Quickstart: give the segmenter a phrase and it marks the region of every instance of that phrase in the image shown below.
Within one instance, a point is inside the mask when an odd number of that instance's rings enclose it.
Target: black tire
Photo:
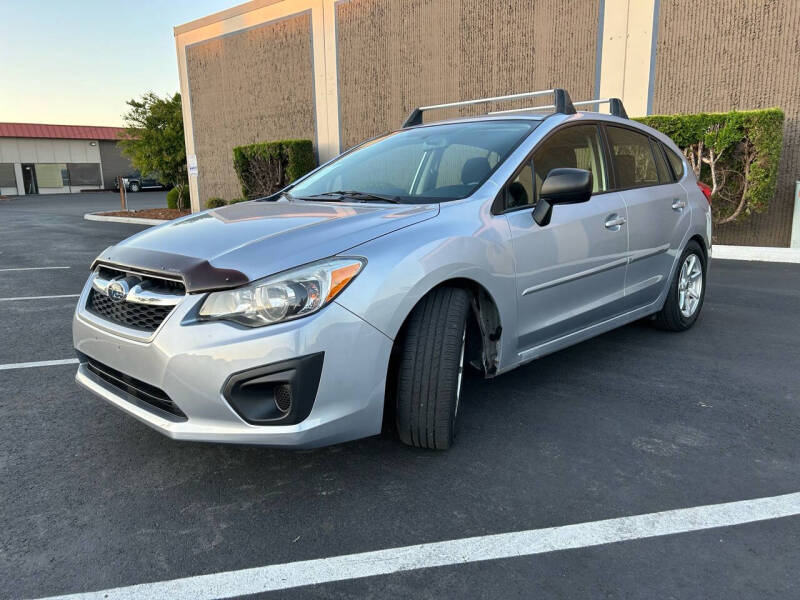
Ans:
[[[470,295],[463,289],[451,287],[440,287],[429,293],[414,309],[409,317],[400,340],[399,357],[397,365],[396,409],[395,414],[398,435],[403,442],[414,447],[433,449],[448,449],[452,444],[456,435],[459,389],[459,371],[463,371],[463,352],[467,319],[470,307]]]
[[[141,188],[139,183],[134,181],[129,184],[129,191],[135,193],[140,192]]]
[[[704,252],[696,241],[691,240],[686,247],[681,255],[662,310],[655,314],[653,325],[660,329],[671,331],[684,331],[690,328],[696,321],[702,309],[706,288],[706,283],[707,264]],[[681,276],[681,270],[684,263],[690,255],[696,256],[701,266],[702,272],[702,286],[698,303],[691,316],[685,316],[680,309],[680,292],[679,288]]]

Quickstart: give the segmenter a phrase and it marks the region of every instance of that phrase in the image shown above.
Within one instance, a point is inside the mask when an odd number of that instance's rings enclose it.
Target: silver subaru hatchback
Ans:
[[[391,418],[401,440],[416,447],[447,449],[455,438],[464,367],[470,365],[490,377],[645,316],[663,330],[682,331],[694,325],[702,307],[711,246],[710,204],[677,146],[661,133],[630,120],[618,99],[572,102],[564,89],[513,95],[513,99],[553,94],[554,105],[423,124],[423,111],[504,99],[494,98],[414,109],[401,130],[372,139],[314,170],[274,196],[194,214],[138,233],[99,254],[73,316],[74,344],[79,356],[78,383],[146,424],[175,439],[301,447],[328,445],[380,433],[385,420]],[[608,102],[611,114],[576,111],[575,105],[592,105]]]

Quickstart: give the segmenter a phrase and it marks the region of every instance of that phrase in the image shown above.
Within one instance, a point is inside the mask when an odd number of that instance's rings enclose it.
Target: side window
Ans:
[[[677,180],[680,180],[684,174],[683,159],[670,149],[666,147],[664,147],[665,152],[668,160],[672,168],[672,170]]]
[[[506,208],[513,208],[534,204],[534,199],[533,174],[530,161],[528,161],[506,187]]]
[[[535,195],[534,202],[538,199],[542,184],[548,173],[554,168],[575,168],[584,169],[593,173],[593,194],[607,189],[606,167],[601,145],[597,125],[581,125],[568,127],[556,133],[544,141],[542,145],[535,150],[533,157],[534,183]]]
[[[658,179],[661,184],[672,183],[674,180],[671,171],[667,165],[663,150],[660,143],[651,138],[650,140],[653,154],[654,154]]]
[[[610,149],[615,166],[617,188],[626,188],[657,185],[659,181],[652,150],[648,136],[626,128],[608,126],[607,130]]]

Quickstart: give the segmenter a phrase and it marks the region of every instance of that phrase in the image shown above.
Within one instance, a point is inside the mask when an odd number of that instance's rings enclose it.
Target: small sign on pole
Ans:
[[[187,159],[188,175],[193,175],[197,176],[198,170],[197,158],[195,154],[187,154]]]

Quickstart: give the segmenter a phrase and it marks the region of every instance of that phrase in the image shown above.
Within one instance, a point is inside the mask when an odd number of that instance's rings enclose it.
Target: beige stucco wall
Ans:
[[[198,189],[200,206],[210,197],[218,196],[228,199],[240,196],[241,192],[232,164],[232,148],[237,145],[288,138],[316,138],[312,52],[311,18],[310,11],[186,46],[186,63],[195,152],[198,159]]]
[[[694,0],[662,0],[659,18],[653,105],[654,114],[760,108],[778,106],[786,112],[783,149],[777,194],[766,213],[754,216],[740,224],[725,225],[717,229],[715,237],[718,242],[747,245],[788,246],[791,234],[794,183],[800,176],[800,32],[800,5],[794,0],[763,2],[751,0],[729,0],[713,2],[698,2]]]
[[[487,2],[483,0],[352,0],[336,4],[336,27],[341,148],[345,149],[371,136],[398,128],[414,106],[565,86],[575,100],[591,98],[594,91],[599,4],[597,0],[513,0],[501,2]],[[434,120],[446,116],[448,112],[438,112],[427,117]],[[465,115],[482,109],[472,107],[464,110]],[[506,103],[495,108],[510,108],[516,105]]]

